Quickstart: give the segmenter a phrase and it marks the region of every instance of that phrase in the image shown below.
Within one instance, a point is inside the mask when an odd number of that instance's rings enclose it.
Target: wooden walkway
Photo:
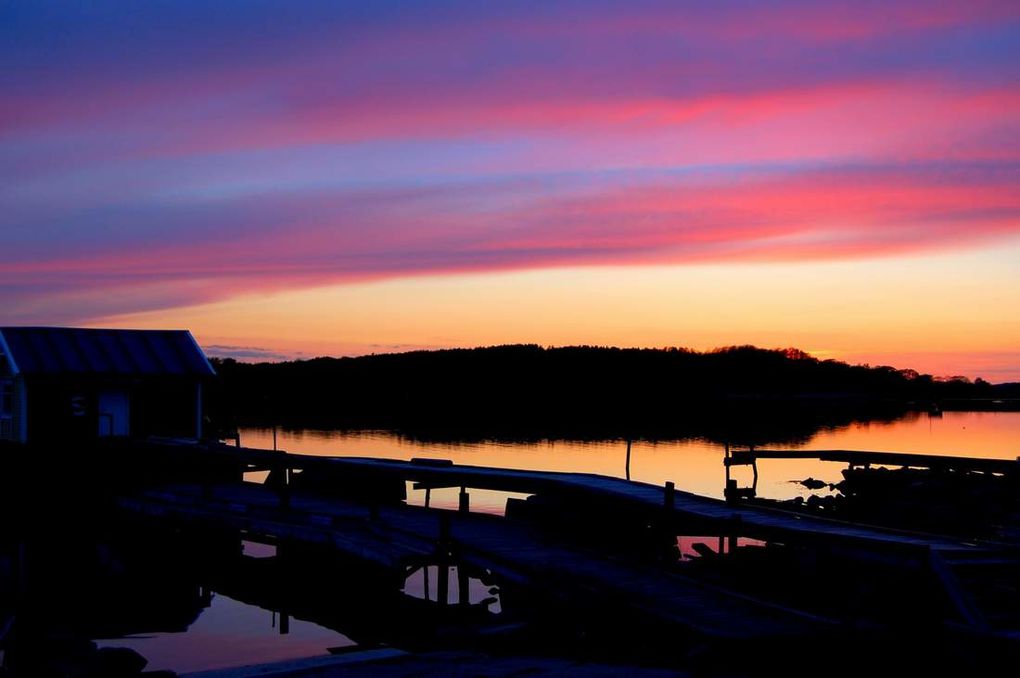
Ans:
[[[504,579],[519,581],[552,597],[595,605],[607,601],[676,627],[681,627],[711,638],[753,638],[807,635],[830,626],[827,620],[715,587],[659,568],[610,559],[605,555],[552,543],[525,525],[488,515],[429,510],[401,505],[369,508],[339,499],[318,497],[294,491],[285,503],[275,491],[265,486],[174,486],[120,501],[122,508],[153,518],[241,530],[251,535],[328,544],[350,556],[393,568],[420,561],[450,558],[492,571]]]
[[[866,526],[775,509],[734,505],[724,501],[649,484],[592,474],[548,472],[454,465],[442,466],[431,463],[418,463],[366,458],[325,458],[320,462],[337,471],[359,472],[410,480],[432,487],[463,487],[534,493],[552,492],[606,505],[628,506],[658,512],[671,505],[669,512],[679,524],[693,518],[702,523],[719,525],[722,534],[738,530],[740,535],[765,540],[825,540],[848,543],[867,543],[877,548],[925,548],[949,551],[974,549],[976,545],[960,539]]]

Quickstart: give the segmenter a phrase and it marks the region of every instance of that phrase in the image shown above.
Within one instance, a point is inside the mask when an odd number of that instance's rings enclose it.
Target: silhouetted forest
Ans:
[[[483,348],[425,351],[346,358],[325,358],[279,363],[242,364],[230,359],[213,361],[221,379],[214,399],[222,420],[254,425],[323,428],[386,428],[419,438],[492,438],[523,439],[547,437],[601,438],[612,437],[680,438],[696,437],[737,442],[771,442],[806,438],[821,428],[840,426],[856,420],[894,419],[911,410],[927,411],[934,403],[1001,397],[998,386],[959,377],[944,379],[890,367],[855,366],[833,360],[819,360],[799,350],[766,350],[744,345],[703,352],[681,349],[629,349],[590,347],[545,348],[534,345],[509,345]]]

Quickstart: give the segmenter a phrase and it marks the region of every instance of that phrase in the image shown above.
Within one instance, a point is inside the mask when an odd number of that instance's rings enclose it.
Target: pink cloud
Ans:
[[[424,274],[600,264],[682,263],[695,261],[808,260],[885,256],[965,245],[1020,233],[1020,198],[1009,180],[973,182],[929,172],[915,176],[886,170],[854,172],[816,172],[686,183],[663,180],[627,187],[576,187],[570,195],[493,187],[469,210],[461,200],[449,203],[449,192],[404,194],[371,193],[361,198],[328,195],[307,197],[301,220],[238,240],[210,238],[120,250],[113,248],[99,255],[7,262],[0,273],[0,286],[37,287],[36,298],[69,298],[89,290],[108,295],[147,285],[162,304],[177,305],[219,299],[246,292]],[[482,208],[503,190],[505,207],[493,212]]]

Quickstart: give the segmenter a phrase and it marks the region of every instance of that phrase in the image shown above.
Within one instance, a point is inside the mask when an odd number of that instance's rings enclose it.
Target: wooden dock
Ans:
[[[635,614],[709,638],[802,637],[832,629],[832,620],[685,575],[674,568],[615,555],[603,548],[623,534],[651,527],[659,535],[714,535],[733,552],[742,538],[814,552],[841,562],[897,568],[918,581],[937,581],[960,624],[982,632],[992,628],[960,584],[955,563],[994,562],[1016,564],[1017,546],[855,524],[783,510],[727,502],[676,490],[672,483],[659,486],[592,474],[534,471],[458,465],[443,461],[310,456],[224,446],[163,443],[156,447],[167,460],[183,459],[200,472],[203,458],[221,469],[225,459],[234,464],[236,480],[201,483],[169,483],[120,499],[121,507],[133,513],[174,523],[227,529],[271,540],[317,543],[381,567],[405,571],[410,564],[455,558],[554,599],[608,601]],[[475,488],[532,495],[541,525],[470,512],[470,495]],[[459,488],[459,511],[408,506],[404,498],[408,483],[419,489]],[[552,529],[557,520],[607,533],[601,548]],[[239,482],[242,471],[270,470],[266,485]],[[526,509],[533,503],[513,500]]]
[[[672,482],[662,486],[587,473],[540,471],[470,466],[432,459],[397,460],[356,457],[325,457],[222,445],[166,444],[161,449],[192,457],[206,455],[230,459],[247,471],[268,470],[286,477],[293,472],[303,472],[328,478],[339,486],[369,488],[388,483],[414,482],[420,488],[472,488],[552,496],[580,506],[618,507],[622,510],[635,509],[661,518],[664,512],[675,522],[687,528],[702,526],[727,535],[737,528],[742,536],[765,540],[795,541],[803,539],[815,543],[820,540],[848,544],[866,543],[877,549],[933,549],[946,551],[971,550],[985,546],[966,539],[851,523],[772,507],[748,506],[677,490]],[[905,462],[941,464],[943,459],[966,459],[961,457],[941,457],[872,452],[829,451],[834,457],[866,459],[873,455],[884,455]],[[998,473],[1018,469],[1020,461],[977,459],[977,467]],[[804,456],[818,456],[818,451],[803,451]]]
[[[832,625],[829,620],[724,590],[662,569],[609,559],[602,554],[553,543],[526,525],[483,514],[441,511],[398,505],[385,505],[372,508],[335,498],[324,498],[295,491],[284,501],[274,489],[257,486],[176,486],[122,500],[121,507],[150,518],[239,530],[249,537],[299,541],[328,545],[346,554],[384,567],[399,568],[414,562],[455,559],[548,594],[553,599],[612,600],[643,615],[712,638],[759,638],[767,636],[802,636],[819,632]]]
[[[503,469],[457,465],[441,466],[431,462],[419,463],[366,458],[328,458],[312,465],[326,464],[334,472],[359,473],[369,477],[388,477],[414,481],[425,487],[463,487],[520,492],[532,494],[553,493],[583,504],[617,505],[621,508],[636,508],[658,516],[667,515],[670,520],[688,527],[693,523],[719,529],[722,535],[738,529],[741,535],[766,541],[807,539],[851,543],[867,542],[878,548],[917,547],[951,551],[975,549],[978,545],[961,539],[859,525],[777,509],[734,505],[728,502],[677,490],[669,484],[665,487],[592,474]]]

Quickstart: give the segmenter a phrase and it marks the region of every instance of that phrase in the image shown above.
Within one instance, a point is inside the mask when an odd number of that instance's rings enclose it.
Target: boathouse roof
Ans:
[[[92,329],[53,327],[1,327],[0,332],[0,354],[5,354],[13,374],[37,375],[84,374],[107,375],[181,375],[210,376],[216,373],[188,330],[146,330]]]

